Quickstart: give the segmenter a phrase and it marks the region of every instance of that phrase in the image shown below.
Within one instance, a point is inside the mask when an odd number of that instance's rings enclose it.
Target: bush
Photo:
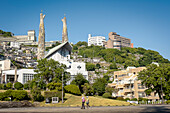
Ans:
[[[6,84],[2,84],[2,89],[6,90],[7,88],[6,89]]]
[[[0,84],[0,89],[3,89],[3,84]]]
[[[166,104],[169,104],[170,102],[170,100],[168,100],[167,99]]]
[[[1,92],[0,95],[0,100],[3,101],[5,97],[3,92]]]
[[[44,94],[45,99],[46,98],[50,98],[51,99],[53,97],[59,97],[60,101],[62,98],[62,91],[57,91],[53,90],[55,91],[45,91]],[[65,94],[63,91],[63,96],[64,98]]]
[[[24,87],[25,90],[29,90],[29,83],[25,83],[23,87]]]
[[[23,84],[19,82],[17,82],[14,84],[14,88],[18,90],[22,90],[23,88]]]
[[[115,99],[120,100],[124,100],[124,98],[122,97],[118,97]]]
[[[10,99],[9,98],[5,98],[4,101],[10,101]]]
[[[44,100],[44,98],[41,94],[41,90],[35,87],[31,90],[31,96],[34,102],[35,101],[40,101],[40,102]]]
[[[13,85],[10,81],[9,83],[6,84],[6,88],[9,89],[11,89]]]
[[[28,95],[27,91],[21,90],[15,90],[11,92],[12,98],[12,99],[17,100],[28,100]]]
[[[148,99],[139,97],[138,100],[139,101],[148,101]]]
[[[130,100],[132,101],[137,101],[137,98],[133,98],[133,99]]]
[[[8,91],[4,92],[4,96],[7,97],[12,97],[12,91],[14,90],[6,90]]]
[[[124,99],[125,101],[130,100],[130,98],[126,98]]]
[[[104,93],[102,96],[102,97],[107,98],[111,98],[112,97],[110,93]]]
[[[47,88],[51,90],[55,90],[55,89],[59,91],[63,90],[62,89],[62,84],[60,83],[56,83],[52,82],[47,84]]]
[[[68,85],[64,87],[65,91],[65,92],[70,93],[76,95],[81,95],[81,93],[79,87],[75,85]]]

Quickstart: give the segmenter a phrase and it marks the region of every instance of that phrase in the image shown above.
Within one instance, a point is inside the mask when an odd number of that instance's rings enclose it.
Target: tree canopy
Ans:
[[[165,98],[168,99],[170,99],[169,95],[170,93],[170,64],[168,63],[166,64],[161,64],[158,66],[154,64],[148,65],[146,70],[141,71],[138,76],[138,79],[142,81],[142,85],[143,83],[147,88],[146,93],[149,94],[152,92],[156,91],[156,93],[158,93],[160,99],[162,98],[161,95],[162,94],[161,87],[161,83],[162,85],[164,95],[165,93]]]
[[[66,70],[65,72],[66,66],[67,65],[61,64],[57,61],[52,60],[54,59],[47,60],[46,58],[44,59],[38,60],[38,61],[37,69],[34,71],[38,73],[34,75],[34,78],[39,81],[41,81],[45,80],[45,81],[47,84],[51,82],[61,82],[62,80],[62,73],[63,75],[64,83],[66,83],[69,79],[70,77],[68,72],[67,74]]]

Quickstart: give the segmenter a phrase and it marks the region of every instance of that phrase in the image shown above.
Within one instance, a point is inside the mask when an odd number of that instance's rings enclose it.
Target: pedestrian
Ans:
[[[84,106],[85,100],[84,95],[82,95],[82,105],[81,109],[85,109],[85,104]]]
[[[90,107],[89,103],[89,99],[87,95],[87,99],[86,102],[87,108]]]

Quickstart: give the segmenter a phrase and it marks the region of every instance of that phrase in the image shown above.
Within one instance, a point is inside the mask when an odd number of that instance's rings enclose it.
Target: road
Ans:
[[[21,108],[6,108],[0,109],[0,113],[31,113],[44,113],[42,112],[49,113],[152,113],[150,112],[159,113],[170,113],[170,105],[144,105],[142,106],[121,106],[105,107],[91,107],[88,109],[81,109],[77,107],[37,107]]]

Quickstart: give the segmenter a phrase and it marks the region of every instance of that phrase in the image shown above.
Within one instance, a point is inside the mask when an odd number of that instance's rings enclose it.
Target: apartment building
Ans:
[[[106,42],[106,41],[105,37],[101,36],[97,36],[93,37],[92,36],[90,33],[88,36],[88,46],[94,45],[97,46],[104,46],[104,42]]]
[[[36,39],[35,30],[29,30],[27,33],[27,35],[17,35],[13,37],[17,39],[17,42],[25,44],[26,43],[31,43],[36,41]]]
[[[121,47],[133,47],[133,44],[131,44],[131,39],[123,37],[119,35],[115,32],[110,32],[109,35],[109,40],[108,40],[106,45],[105,46],[106,48],[110,48],[119,49],[120,51]]]
[[[125,70],[117,71],[114,72],[114,79],[113,83],[107,84],[110,86],[117,89],[119,91],[117,92],[112,94],[112,96],[119,97],[128,98],[133,99],[131,98],[136,98],[138,99],[140,97],[155,101],[159,99],[159,98],[158,94],[154,93],[154,92],[149,95],[146,95],[144,91],[146,90],[146,87],[142,85],[140,79],[139,81],[137,76],[139,72],[147,68],[145,67],[137,67],[139,68],[133,67],[129,67]]]

